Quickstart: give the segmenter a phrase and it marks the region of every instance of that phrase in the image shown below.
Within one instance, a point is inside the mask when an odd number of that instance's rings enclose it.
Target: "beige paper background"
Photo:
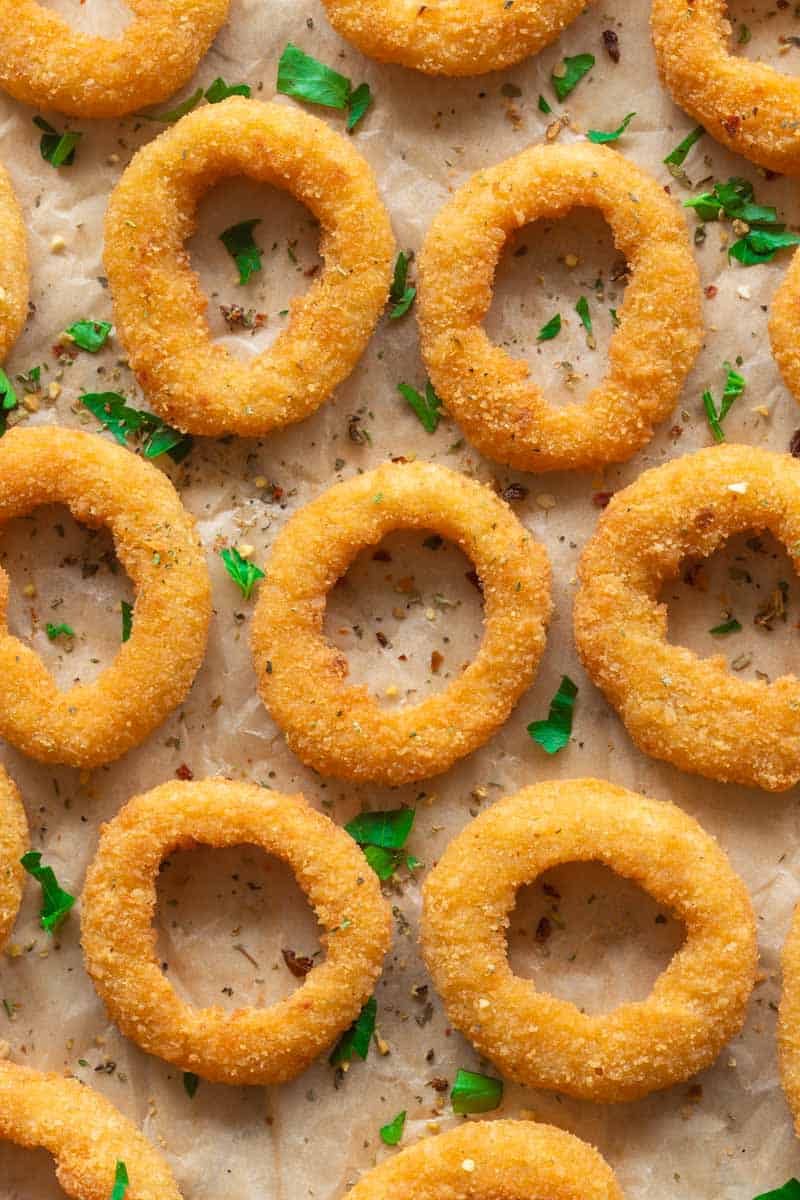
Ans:
[[[750,269],[727,265],[718,226],[710,224],[698,257],[703,283],[720,289],[705,305],[706,343],[674,415],[632,462],[603,475],[522,476],[480,458],[448,419],[429,437],[396,395],[397,382],[424,383],[414,318],[381,323],[353,377],[308,422],[262,441],[200,442],[182,469],[162,462],[198,520],[213,577],[215,613],[206,662],[185,705],[139,749],[91,775],[40,766],[4,745],[0,756],[23,790],[33,839],[67,888],[79,894],[101,823],[133,794],[167,779],[185,762],[198,778],[217,772],[300,791],[342,823],[362,806],[419,805],[409,849],[430,865],[457,830],[490,801],[538,779],[594,775],[681,804],[719,838],[751,890],[758,919],[764,978],[753,996],[746,1030],[699,1079],[700,1095],[687,1084],[624,1107],[593,1105],[507,1085],[502,1115],[533,1113],[599,1145],[631,1200],[746,1200],[800,1172],[800,1157],[778,1083],[774,1036],[778,955],[797,893],[800,829],[796,792],[774,796],[695,779],[642,756],[577,664],[570,634],[576,560],[597,519],[594,492],[619,488],[647,467],[710,443],[699,400],[705,385],[721,393],[724,360],[741,354],[748,390],[727,421],[728,438],[783,451],[800,418],[770,356],[765,311],[790,256]],[[392,792],[322,780],[298,764],[257,698],[247,645],[249,613],[214,552],[229,541],[254,543],[260,562],[289,514],[335,481],[397,455],[417,455],[503,486],[518,480],[531,490],[514,508],[552,555],[556,610],[538,679],[504,729],[488,745],[441,778]],[[401,1109],[409,1111],[404,1146],[427,1135],[438,1097],[428,1082],[480,1064],[468,1044],[452,1032],[431,986],[424,1002],[411,997],[412,987],[429,983],[415,943],[420,891],[416,880],[388,890],[396,914],[394,944],[378,989],[380,1031],[392,1052],[355,1065],[338,1091],[325,1060],[283,1088],[243,1089],[201,1084],[194,1102],[185,1096],[179,1071],[143,1054],[108,1022],[81,964],[77,910],[53,945],[37,926],[38,889],[30,884],[12,941],[23,953],[0,959],[0,996],[19,1006],[13,1023],[0,1010],[0,1033],[17,1061],[73,1073],[111,1098],[166,1153],[187,1200],[332,1200],[386,1154],[377,1130]],[[660,164],[692,125],[657,84],[644,5],[627,0],[587,11],[554,46],[510,71],[470,80],[434,80],[369,62],[333,34],[317,0],[232,0],[230,20],[196,77],[204,86],[219,74],[271,98],[279,55],[288,39],[372,88],[377,102],[354,140],[375,169],[400,245],[418,250],[432,215],[471,172],[543,139],[547,121],[536,109],[540,91],[555,105],[548,74],[564,53],[594,52],[598,64],[567,101],[576,131],[614,128],[629,109],[639,113],[619,148],[683,198],[687,194]],[[248,849],[177,855],[161,880],[160,949],[174,984],[197,1003],[266,1003],[294,987],[279,951],[315,949],[314,921],[289,873]],[[81,316],[111,319],[111,302],[102,280],[102,218],[108,195],[134,150],[161,129],[148,121],[71,122],[86,133],[74,168],[57,172],[41,160],[29,108],[0,96],[0,155],[11,172],[28,223],[34,312],[5,368],[13,375],[54,359],[50,349],[62,329]],[[389,542],[392,563],[361,560],[330,600],[329,633],[349,654],[353,678],[420,692],[442,684],[473,651],[480,633],[480,603],[459,554],[398,535]],[[517,353],[528,353],[556,400],[564,397],[564,359],[582,376],[578,396],[603,374],[616,254],[597,215],[578,212],[560,224],[526,229],[502,263],[488,328]],[[531,935],[548,902],[540,887],[529,889],[512,924],[512,960],[549,987],[596,1010],[645,993],[679,936],[648,899],[598,867],[560,870],[561,922],[544,948]],[[109,568],[109,539],[78,530],[60,511],[43,510],[3,531],[0,559],[12,576],[11,627],[34,642],[62,682],[91,677],[119,644],[119,601],[131,588]],[[273,337],[288,297],[302,289],[315,258],[315,234],[305,211],[284,196],[233,182],[207,198],[191,253],[211,300],[213,329],[225,336],[218,305],[239,301],[270,314],[257,338],[228,338],[244,356]],[[730,652],[752,651],[753,667],[772,673],[795,665],[800,589],[791,575],[789,622],[769,634],[752,628],[752,608],[784,577],[785,561],[738,547],[755,582],[751,588],[725,579],[734,551],[710,572],[707,592],[676,586],[672,634],[705,654],[719,648],[705,631],[721,619],[720,592],[727,592],[746,628]],[[74,408],[81,390],[118,390],[141,402],[117,343],[95,358],[83,354],[63,372],[61,396],[30,420],[96,428]],[[755,182],[759,202],[777,204],[793,223],[800,215],[790,181],[769,180],[705,137],[686,162],[691,181],[742,173]],[[526,737],[525,723],[543,715],[563,671],[580,683],[574,741],[551,759]],[[59,1196],[48,1156],[0,1145],[0,1200]],[[244,291],[216,235],[253,215],[261,217],[264,272]],[[771,15],[736,11],[754,31],[748,49],[791,71],[800,51],[779,54],[778,36],[795,32],[793,10]],[[120,0],[49,0],[87,30],[117,33],[127,20]],[[68,621],[79,633],[72,655],[46,641],[47,620]],[[599,338],[590,352],[573,309],[580,294],[589,296]],[[537,350],[534,334],[557,309],[569,322],[559,338]],[[622,61],[612,65],[601,47],[605,28],[618,31]],[[372,441],[359,446],[347,438],[351,415],[358,414]],[[432,649],[445,653],[445,666],[433,685],[427,667]],[[279,501],[255,481],[263,477],[284,491]],[[602,304],[591,289],[598,276],[606,281]],[[506,82],[522,90],[518,99],[501,94]],[[58,234],[67,242],[63,254],[49,249]],[[340,115],[314,110],[341,130]],[[569,252],[581,259],[572,271],[562,261]],[[285,250],[296,239],[297,270]],[[396,589],[411,574],[414,592]]]

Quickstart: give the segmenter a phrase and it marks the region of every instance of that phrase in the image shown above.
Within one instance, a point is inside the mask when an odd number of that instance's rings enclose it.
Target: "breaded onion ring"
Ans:
[[[299,759],[326,776],[394,785],[438,774],[484,743],[501,726],[532,679],[544,648],[546,625],[551,611],[549,562],[545,551],[490,488],[430,462],[399,464],[390,463],[332,487],[293,516],[274,543],[254,615],[252,641],[260,694]],[[326,596],[360,551],[398,529],[429,529],[456,543],[476,568],[484,596],[484,636],[475,659],[445,690],[413,705],[387,710],[371,696],[366,686],[346,686],[347,663],[342,653],[322,636]]]
[[[428,231],[419,261],[419,319],[423,356],[435,389],[473,444],[488,457],[530,471],[590,468],[627,459],[650,440],[654,425],[670,413],[699,349],[702,331],[699,274],[690,248],[684,214],[653,179],[608,147],[582,144],[533,146],[515,157],[473,176],[437,215]],[[494,275],[502,248],[512,233],[533,220],[563,216],[577,205],[597,207],[609,223],[617,247],[629,263],[631,276],[608,349],[608,374],[583,402],[553,408],[530,376],[530,366],[490,342],[482,324],[491,304]]]
[[[800,1136],[800,904],[794,910],[791,926],[782,950],[781,960],[783,980],[777,1031],[781,1081],[785,1095],[794,1119],[796,1133]]]
[[[36,651],[9,633],[6,618],[9,590],[9,576],[0,568],[0,736],[36,759],[86,768],[109,762],[143,741],[185,697],[203,658],[211,613],[210,585],[203,552],[193,521],[168,478],[152,465],[98,435],[50,426],[15,428],[0,439],[0,525],[43,504],[66,504],[76,520],[90,527],[109,526],[119,559],[137,588],[132,634],[112,662],[93,683],[61,691]]]
[[[28,847],[28,828],[25,812],[19,792],[5,771],[0,765],[0,950],[2,950],[14,924],[20,905],[23,883],[23,871],[20,860]]]
[[[609,1165],[592,1146],[559,1128],[526,1120],[494,1120],[468,1123],[437,1136],[427,1138],[390,1157],[364,1174],[345,1200],[394,1200],[398,1197],[413,1195],[415,1200],[532,1200],[545,1197],[559,1200],[623,1200],[623,1194]]]
[[[0,87],[19,100],[37,107],[51,108],[68,115],[95,118],[121,116],[166,99],[189,80],[228,15],[230,0],[125,0],[135,17],[119,39],[106,39],[77,32],[55,12],[34,0],[0,0]]]
[[[131,800],[102,831],[97,855],[88,872],[82,900],[82,941],[87,969],[112,1018],[142,1049],[210,1080],[235,1084],[268,1084],[286,1081],[300,1073],[351,1024],[372,992],[390,943],[390,915],[377,878],[354,841],[327,817],[310,808],[301,796],[287,796],[253,785],[216,778],[193,783],[169,782]],[[228,1012],[219,1007],[197,1008],[182,1001],[160,969],[152,921],[156,903],[156,880],[161,860],[177,849],[199,844],[221,847],[253,843],[288,863],[317,914],[326,955],[289,997],[267,1008],[247,1008]]]
[[[496,803],[468,825],[450,844],[423,886],[422,944],[425,960],[452,1023],[507,1076],[524,1084],[603,1102],[629,1101],[682,1081],[712,1063],[724,1044],[740,1031],[756,974],[757,952],[755,921],[748,893],[716,841],[676,805],[643,797],[602,781],[583,779],[540,783]],[[532,981],[514,975],[509,965],[506,932],[518,889],[558,864],[597,861],[637,883],[685,923],[686,940],[643,1002],[623,1004],[609,1013],[590,1016],[571,1003],[538,990]]]
[[[546,5],[537,0],[465,0],[441,0],[434,4],[421,4],[416,0],[323,0],[331,24],[338,33],[367,55],[381,62],[398,63],[433,75],[472,76],[514,65],[551,43],[586,7],[578,0],[562,0]]]
[[[56,1176],[65,1193],[75,1200],[109,1200],[113,1190],[117,1162],[125,1163],[129,1179],[124,1200],[182,1200],[168,1164],[143,1134],[104,1097],[76,1080],[51,1073],[43,1073],[6,1061],[0,1061],[0,1138],[26,1148],[44,1148],[56,1159]]]
[[[635,744],[647,754],[712,779],[781,792],[800,780],[800,679],[790,674],[770,682],[743,680],[728,670],[724,655],[701,658],[687,648],[667,643],[667,606],[658,600],[663,583],[677,577],[682,559],[708,557],[735,533],[768,530],[785,545],[797,569],[800,565],[800,463],[791,457],[750,446],[722,445],[679,458],[646,472],[611,500],[582,556],[579,571],[580,586],[574,606],[574,630],[578,651],[588,674],[618,712]]]
[[[769,318],[769,333],[772,352],[786,385],[796,400],[800,403],[800,347],[798,343],[798,328],[800,324],[800,256],[796,251],[785,274],[772,299]],[[800,79],[797,85],[800,91]]]
[[[234,97],[191,113],[137,153],[111,196],[105,226],[105,260],[119,333],[143,389],[159,414],[184,431],[214,436],[231,432],[253,437],[310,415],[352,371],[368,341],[387,298],[394,247],[391,228],[370,167],[347,139],[299,109]],[[184,245],[195,229],[197,202],[219,179],[242,174],[287,191],[308,207],[321,224],[320,252],[326,264],[306,295],[292,301],[289,323],[271,346],[244,365],[213,340],[206,317],[207,302]]]
[[[28,316],[29,274],[25,226],[22,212],[6,169],[0,164],[0,340],[0,363],[4,360],[23,327]]]
[[[800,128],[797,117],[800,100],[800,80],[783,75],[765,63],[750,61],[729,52],[731,30],[726,0],[652,0],[651,29],[659,76],[675,102],[723,145],[761,166],[790,176],[800,174]]]

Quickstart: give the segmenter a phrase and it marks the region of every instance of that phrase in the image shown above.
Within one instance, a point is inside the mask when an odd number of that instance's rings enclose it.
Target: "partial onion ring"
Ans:
[[[783,981],[779,1010],[777,1035],[778,1039],[780,1072],[783,1089],[794,1120],[796,1133],[800,1136],[800,904],[794,910],[791,926],[782,950],[781,960]]]
[[[772,352],[786,385],[796,400],[800,403],[800,350],[797,333],[800,322],[800,255],[795,251],[787,271],[772,298],[769,319],[769,333]],[[800,91],[800,79],[797,85]]]
[[[25,811],[17,787],[0,765],[0,952],[4,946],[16,919],[21,900],[23,884],[23,870],[19,861],[27,849],[29,836]]]
[[[498,1120],[467,1123],[435,1137],[428,1137],[399,1152],[364,1174],[345,1200],[395,1200],[400,1196],[414,1196],[414,1200],[529,1200],[549,1196],[561,1200],[623,1200],[623,1194],[609,1165],[593,1147],[564,1130],[530,1121]]]
[[[434,387],[471,442],[486,456],[530,472],[593,467],[628,459],[651,438],[654,425],[670,413],[700,347],[702,329],[699,275],[689,244],[685,217],[656,181],[608,147],[583,144],[533,146],[510,160],[474,175],[436,216],[427,234],[419,262],[419,321],[423,355]],[[610,225],[616,246],[629,262],[631,276],[608,349],[608,374],[584,402],[553,408],[531,376],[528,364],[490,342],[482,323],[491,305],[495,271],[506,239],[529,221],[563,216],[578,205],[598,208]]]
[[[746,60],[729,52],[731,29],[726,0],[652,0],[651,29],[659,76],[677,105],[699,122],[716,140],[751,161],[781,174],[796,175],[800,174],[800,128],[796,117],[800,103],[800,80],[783,75],[765,63]]]
[[[98,435],[48,426],[14,428],[0,440],[0,525],[43,504],[66,504],[76,520],[90,527],[109,526],[120,561],[137,588],[132,634],[112,662],[91,685],[78,684],[62,692],[36,651],[9,633],[6,618],[9,590],[9,576],[0,568],[0,736],[38,760],[87,768],[110,762],[143,741],[185,697],[204,656],[211,611],[210,585],[205,559],[194,522],[168,478],[155,467]]]
[[[771,532],[788,549],[797,570],[800,565],[800,463],[792,457],[749,446],[728,444],[690,454],[648,471],[611,500],[583,554],[579,569],[580,586],[574,606],[574,630],[578,652],[590,677],[616,709],[636,745],[647,754],[712,779],[781,792],[800,780],[800,679],[788,674],[769,682],[743,680],[729,670],[724,655],[701,658],[687,648],[667,643],[667,606],[658,600],[663,583],[676,577],[683,559],[709,557],[731,536],[749,530]]]
[[[56,1159],[56,1176],[65,1193],[74,1200],[109,1200],[113,1190],[117,1162],[124,1162],[129,1178],[126,1200],[182,1200],[168,1164],[135,1126],[101,1095],[76,1080],[51,1073],[43,1073],[6,1061],[0,1061],[0,1138],[26,1148],[44,1148]]]
[[[716,841],[676,805],[649,799],[594,778],[540,783],[494,804],[456,836],[424,883],[422,939],[424,958],[452,1023],[506,1075],[518,1082],[604,1103],[632,1100],[683,1081],[712,1063],[723,1046],[741,1029],[756,973],[757,951],[755,921],[748,893]],[[514,975],[509,965],[506,932],[518,889],[558,864],[597,861],[636,882],[686,924],[686,940],[643,1002],[623,1004],[608,1014],[588,1015],[571,1003],[538,990],[532,981]]]
[[[354,841],[327,817],[310,808],[300,795],[288,796],[250,784],[216,778],[193,783],[170,782],[131,800],[102,831],[97,855],[88,872],[82,900],[82,941],[87,969],[113,1020],[145,1051],[210,1080],[232,1084],[273,1084],[293,1079],[350,1026],[371,994],[390,943],[390,914],[377,878]],[[317,914],[326,954],[289,997],[267,1008],[244,1008],[229,1013],[219,1007],[197,1008],[181,1000],[160,968],[152,925],[156,902],[156,881],[161,861],[174,851],[200,844],[221,847],[253,843],[288,863]]]
[[[316,410],[353,370],[370,337],[387,298],[394,248],[392,231],[370,167],[347,139],[299,109],[235,97],[193,112],[138,152],[112,194],[106,220],[105,259],[118,330],[140,382],[156,412],[184,431],[214,437],[232,432],[252,437],[300,420]],[[288,324],[271,346],[244,365],[213,340],[206,317],[207,304],[184,244],[195,230],[197,202],[218,180],[240,174],[287,191],[308,207],[321,224],[320,252],[326,264],[306,295],[291,302]]]
[[[399,464],[391,463],[332,487],[293,516],[274,543],[253,619],[252,642],[260,694],[299,759],[326,776],[394,785],[438,774],[484,743],[501,726],[533,678],[544,647],[546,626],[551,611],[549,562],[545,551],[490,488],[429,462]],[[326,595],[359,553],[396,529],[431,530],[456,543],[475,566],[484,596],[484,637],[474,661],[441,692],[415,704],[388,710],[380,705],[365,686],[346,686],[347,664],[343,656],[323,635]]]
[[[337,32],[365,54],[381,62],[398,63],[433,75],[472,76],[514,65],[551,43],[586,7],[577,0],[559,0],[554,4],[543,5],[536,0],[516,0],[512,5],[506,0],[447,0],[443,3],[424,5],[415,0],[323,0],[331,24]]]
[[[24,219],[9,176],[5,168],[0,164],[0,351],[0,363],[4,360],[22,330],[28,315],[29,281],[29,272]]]
[[[106,39],[77,32],[55,12],[34,0],[0,0],[0,87],[19,100],[36,107],[55,110],[71,116],[102,118],[122,116],[168,98],[190,79],[228,15],[230,0],[125,0],[135,17],[119,39]]]

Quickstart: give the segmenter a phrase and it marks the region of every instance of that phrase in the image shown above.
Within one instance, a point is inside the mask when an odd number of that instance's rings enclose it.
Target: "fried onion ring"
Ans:
[[[77,32],[55,12],[34,0],[0,0],[0,87],[15,98],[36,107],[51,108],[71,116],[103,118],[121,116],[168,98],[189,80],[226,18],[231,0],[125,0],[135,18],[119,39],[106,39]]]
[[[420,5],[417,0],[323,0],[331,24],[335,31],[376,61],[398,63],[433,75],[472,76],[514,65],[551,43],[586,7],[578,0],[560,0],[555,4],[542,5],[538,0],[516,0],[512,5],[506,0],[449,0],[431,5]]]
[[[345,1200],[394,1200],[399,1196],[413,1195],[416,1200],[526,1200],[547,1196],[563,1200],[623,1200],[623,1194],[609,1165],[592,1146],[563,1130],[548,1125],[518,1120],[494,1120],[468,1123],[410,1146],[364,1174]]]
[[[23,327],[28,316],[29,274],[25,226],[22,212],[6,170],[0,163],[0,260],[2,267],[0,274],[0,363],[4,360]]]
[[[112,1195],[117,1162],[125,1163],[129,1179],[125,1200],[182,1200],[169,1166],[144,1135],[103,1096],[74,1079],[51,1073],[43,1073],[6,1061],[0,1061],[0,1138],[29,1149],[44,1148],[56,1159],[56,1177],[64,1192],[75,1200],[107,1200]]]
[[[724,1044],[741,1029],[756,973],[757,953],[755,921],[748,893],[716,841],[676,805],[652,800],[596,779],[544,782],[501,800],[474,820],[451,843],[423,884],[422,942],[424,958],[450,1019],[504,1074],[521,1083],[606,1103],[632,1100],[684,1080],[712,1063]],[[532,981],[513,975],[509,964],[506,932],[518,889],[558,864],[597,861],[637,883],[684,922],[687,938],[644,1002],[623,1004],[608,1014],[588,1015],[571,1003],[538,990]]]
[[[794,1120],[796,1133],[800,1136],[800,904],[794,910],[790,929],[783,947],[781,958],[783,981],[780,1003],[777,1034],[779,1051],[779,1063],[782,1086]]]
[[[87,969],[112,1018],[142,1049],[212,1081],[233,1084],[269,1084],[287,1081],[300,1073],[352,1023],[371,994],[390,943],[390,915],[377,878],[354,841],[328,818],[309,807],[301,795],[287,796],[253,785],[216,778],[193,783],[169,782],[131,800],[102,831],[97,855],[89,870],[82,900],[82,941]],[[156,879],[161,861],[176,849],[199,844],[219,847],[253,843],[288,863],[317,914],[326,955],[289,997],[267,1008],[247,1008],[228,1013],[220,1007],[196,1008],[182,1001],[160,969],[152,921],[156,903]]]
[[[87,768],[110,762],[143,741],[185,697],[203,658],[211,613],[210,584],[203,551],[192,519],[167,477],[149,463],[98,435],[50,426],[15,428],[0,440],[0,525],[43,504],[64,503],[76,520],[90,527],[109,526],[119,559],[137,588],[132,633],[113,661],[93,683],[61,691],[36,651],[9,633],[6,617],[9,592],[9,576],[0,568],[0,735],[37,760]]]
[[[394,785],[438,774],[484,743],[501,726],[532,679],[544,648],[546,625],[551,611],[549,562],[545,551],[490,488],[429,462],[399,464],[390,463],[332,487],[293,516],[274,543],[254,615],[252,641],[260,694],[299,759],[326,776]],[[364,686],[346,686],[347,660],[322,634],[326,595],[360,552],[396,529],[429,529],[456,543],[476,568],[484,595],[484,637],[474,661],[443,691],[417,704],[386,711]]]
[[[614,150],[587,144],[533,146],[510,160],[474,175],[436,216],[427,234],[419,262],[419,319],[423,356],[435,389],[472,443],[489,457],[530,472],[593,467],[628,459],[651,438],[654,425],[670,414],[699,349],[702,331],[699,274],[689,246],[685,216],[656,182]],[[491,343],[481,323],[490,308],[495,270],[507,237],[530,221],[563,216],[577,205],[597,207],[609,223],[617,246],[629,263],[631,275],[619,313],[619,326],[608,346],[609,373],[584,402],[553,408],[531,376],[528,364]]]
[[[786,385],[796,400],[800,403],[800,350],[798,346],[797,331],[800,320],[800,255],[796,251],[785,274],[772,299],[769,318],[769,333],[772,352]]]
[[[687,648],[667,643],[667,606],[659,601],[661,585],[677,576],[683,558],[707,558],[731,536],[747,530],[768,530],[786,546],[796,568],[800,567],[800,464],[794,458],[754,447],[725,444],[680,458],[648,471],[611,500],[583,554],[579,569],[580,586],[574,605],[574,628],[577,647],[587,672],[619,714],[636,746],[652,756],[712,779],[781,792],[800,780],[800,679],[788,674],[769,682],[743,680],[728,670],[724,655],[701,658]]]
[[[23,871],[20,861],[28,846],[28,828],[25,812],[19,792],[5,771],[0,765],[0,950],[2,950],[14,924],[20,905],[23,883]]]
[[[251,437],[300,420],[312,413],[352,371],[369,339],[388,295],[394,246],[390,224],[370,167],[347,139],[299,109],[235,97],[193,112],[138,152],[111,196],[106,221],[105,260],[119,333],[143,389],[159,414],[184,431],[213,436],[234,432]],[[288,325],[271,346],[244,365],[223,346],[213,342],[206,316],[207,303],[183,243],[195,230],[197,201],[220,179],[241,174],[290,192],[320,220],[323,269],[306,295],[292,301]]]
[[[800,174],[800,127],[796,118],[800,101],[800,80],[782,74],[766,63],[747,60],[730,52],[731,27],[726,0],[652,0],[651,28],[658,73],[676,104],[698,121],[714,138],[734,152],[766,168],[790,175]]]

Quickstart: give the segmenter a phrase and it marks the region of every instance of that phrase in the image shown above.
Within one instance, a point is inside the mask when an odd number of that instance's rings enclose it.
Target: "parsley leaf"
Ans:
[[[277,91],[305,101],[340,110],[349,109],[347,127],[350,132],[364,115],[371,103],[372,99],[368,84],[363,83],[353,90],[350,79],[310,56],[290,42],[281,56],[278,67]]]
[[[363,1061],[367,1058],[370,1042],[375,1029],[377,1010],[377,1002],[374,996],[367,1001],[357,1019],[342,1036],[330,1056],[329,1061],[332,1066],[337,1067],[350,1063],[355,1052]]]
[[[46,629],[47,636],[50,641],[55,641],[59,636],[63,636],[69,639],[75,638],[75,632],[68,624],[62,623],[57,625],[47,622]]]
[[[402,850],[413,826],[415,815],[415,809],[402,808],[383,812],[363,812],[345,825],[345,830],[362,848],[369,864],[381,880],[390,879],[404,858],[409,871],[422,864],[412,856],[403,854]]]
[[[563,101],[573,90],[577,84],[591,69],[595,63],[595,56],[589,53],[583,53],[573,57],[565,56],[563,60],[563,72],[557,75],[555,71],[551,74],[551,82],[559,101]]]
[[[451,1093],[451,1101],[454,1112],[461,1115],[491,1111],[501,1106],[503,1095],[503,1080],[464,1070],[459,1068]]]
[[[684,162],[689,152],[696,143],[703,135],[706,132],[702,126],[696,126],[663,160],[666,165],[671,166],[680,167]]]
[[[95,321],[83,319],[70,326],[65,332],[74,344],[83,350],[93,354],[98,353],[105,345],[113,328],[110,323],[103,321]]]
[[[558,313],[549,320],[546,324],[542,326],[537,335],[537,343],[555,338],[561,329],[561,317]]]
[[[0,368],[0,411],[10,411],[16,408],[18,404],[18,399],[15,390],[11,381],[4,371]]]
[[[390,300],[394,306],[389,314],[390,319],[396,319],[406,314],[414,302],[416,295],[416,288],[407,284],[408,271],[412,254],[402,251],[398,254],[395,266],[393,280],[390,291]]]
[[[592,335],[592,322],[589,310],[588,302],[585,296],[581,296],[576,304],[575,309],[588,335]]]
[[[83,134],[76,131],[67,131],[60,133],[43,118],[37,115],[32,121],[39,129],[43,130],[43,135],[40,141],[40,151],[42,158],[56,168],[63,166],[72,166],[75,160],[76,151]]]
[[[121,641],[124,643],[130,640],[133,624],[133,607],[129,602],[122,600],[120,604],[121,609],[122,631]]]
[[[194,109],[202,99],[204,94],[202,88],[198,88],[193,94],[175,108],[164,113],[155,115],[142,114],[146,119],[166,123],[175,123]]]
[[[381,1127],[379,1132],[382,1141],[389,1146],[393,1146],[398,1145],[403,1135],[406,1118],[406,1110],[400,1112],[387,1124]]]
[[[735,618],[732,617],[724,622],[710,629],[709,633],[714,636],[722,636],[741,631],[742,627],[741,623]]]
[[[431,434],[437,430],[441,415],[440,411],[441,401],[435,392],[429,380],[425,388],[425,396],[420,395],[414,388],[403,383],[398,385],[398,390],[414,411],[426,431]]]
[[[568,744],[571,735],[574,704],[578,691],[577,685],[565,674],[550,705],[548,719],[532,722],[527,728],[529,735],[549,754],[554,754]]]
[[[205,91],[200,87],[183,102],[173,109],[160,114],[140,114],[144,119],[164,123],[175,123],[194,110],[204,97],[211,104],[218,103],[231,96],[237,95],[250,98],[252,93],[250,85],[243,83],[232,85],[227,85],[222,77],[217,77]]]
[[[22,867],[40,883],[42,890],[43,906],[40,912],[41,927],[52,934],[57,930],[75,903],[75,898],[61,888],[51,867],[41,867],[41,853],[37,851],[28,851],[20,860]]]
[[[544,114],[551,114],[553,110],[546,98],[540,94],[538,100],[538,110]]]
[[[589,130],[586,136],[589,141],[596,144],[602,144],[612,142],[618,140],[625,131],[633,118],[637,115],[635,111],[627,114],[619,126],[614,130],[610,132],[605,132],[593,130]]]
[[[693,208],[702,222],[717,220],[724,216],[732,220],[738,220],[749,226],[747,232],[729,247],[728,254],[746,266],[772,261],[778,250],[800,243],[800,235],[786,231],[785,226],[778,221],[776,209],[772,206],[765,206],[754,203],[753,186],[747,179],[732,177],[725,183],[716,183],[711,192],[705,192],[684,202],[684,206]]]
[[[183,434],[169,426],[159,417],[154,414],[128,406],[124,396],[113,392],[83,394],[79,399],[121,445],[127,445],[129,437],[138,434],[143,435],[142,454],[147,459],[153,459],[167,452],[176,463],[183,461],[193,445],[191,436]]]
[[[123,1161],[116,1161],[115,1178],[110,1200],[125,1200],[126,1191],[129,1185],[129,1178],[126,1166]]]
[[[183,1072],[183,1083],[184,1089],[189,1098],[193,1099],[197,1091],[199,1084],[199,1076],[192,1072]]]
[[[793,1178],[779,1188],[763,1194],[756,1197],[755,1200],[800,1200],[800,1180]]]
[[[779,228],[774,231],[759,229],[753,229],[730,247],[728,252],[730,257],[734,257],[744,265],[751,265],[768,262],[773,260],[777,251],[790,246],[800,244],[800,235],[784,231]]]
[[[710,389],[703,391],[702,400],[707,419],[715,439],[719,443],[725,440],[722,423],[732,407],[734,402],[744,391],[746,385],[744,378],[726,361],[725,366],[727,373],[721,402],[718,409]]]
[[[236,263],[240,276],[239,282],[241,286],[247,283],[253,274],[262,270],[261,255],[262,251],[255,243],[253,236],[253,230],[260,223],[260,219],[253,219],[238,224],[229,228],[220,235],[220,239]]]
[[[348,132],[351,132],[366,113],[372,103],[373,98],[368,83],[363,82],[350,93],[348,104],[349,111],[346,125]]]
[[[238,95],[247,98],[251,98],[252,90],[249,84],[243,83],[232,85],[227,85],[222,77],[217,77],[205,92],[204,94],[207,101],[212,104],[217,103],[232,96]]]
[[[236,548],[225,548],[221,553],[221,557],[229,575],[240,589],[245,600],[249,600],[256,582],[264,576],[264,572],[253,563],[243,558]]]

